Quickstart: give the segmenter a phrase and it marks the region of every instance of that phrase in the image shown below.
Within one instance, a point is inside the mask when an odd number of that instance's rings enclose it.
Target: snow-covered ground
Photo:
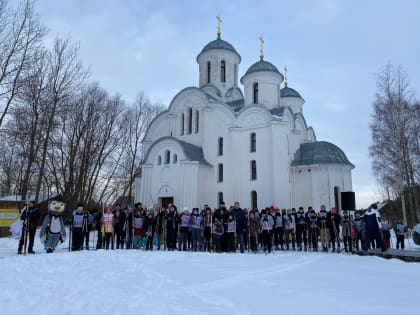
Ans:
[[[18,241],[10,238],[0,238],[0,311],[1,315],[28,314],[172,314],[230,314],[309,314],[313,315],[374,314],[420,314],[419,292],[420,288],[420,264],[380,258],[341,254],[303,253],[284,252],[267,255],[261,254],[218,254],[179,252],[150,252],[129,250],[66,252],[67,242],[52,254],[45,254],[37,237],[34,255],[16,255]]]

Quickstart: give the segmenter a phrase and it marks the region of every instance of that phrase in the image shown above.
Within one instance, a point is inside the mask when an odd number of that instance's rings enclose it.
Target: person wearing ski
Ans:
[[[114,232],[114,225],[115,217],[113,213],[112,212],[111,207],[107,207],[104,214],[103,215],[102,222],[104,234],[105,249],[109,251],[110,244],[112,241],[112,236]],[[112,246],[111,244],[111,249],[113,249]]]
[[[257,253],[258,249],[258,243],[257,238],[258,240],[258,234],[260,230],[260,219],[258,213],[254,212],[249,214],[249,223],[250,243],[250,248],[253,253]]]
[[[223,225],[223,230],[227,232],[227,224],[229,215],[229,211],[226,209],[225,202],[220,200],[219,207],[215,212],[214,215],[214,219],[218,219]],[[223,252],[227,252],[227,234],[223,233],[220,240],[221,242],[221,249]]]
[[[83,244],[85,244],[85,249],[88,250],[89,250],[89,240],[90,232],[92,228],[93,218],[93,216],[86,208],[83,212],[82,234],[82,242],[81,246],[83,250]]]
[[[197,208],[193,208],[193,211],[190,219],[190,223],[192,236],[192,251],[196,251],[200,250],[202,243],[203,219],[201,215],[199,213],[199,209]]]
[[[405,236],[407,232],[408,231],[407,226],[400,222],[394,227],[394,230],[397,238],[396,247],[398,249],[401,247],[404,251],[405,245]]]
[[[203,234],[204,238],[204,251],[208,251],[210,252],[212,248],[211,249],[212,244],[211,243],[212,217],[211,208],[207,206],[205,210],[204,217],[204,230]]]
[[[321,209],[319,212],[320,234],[320,239],[323,253],[324,252],[328,252],[328,246],[330,239],[330,228],[331,224],[330,219],[326,210],[326,209],[325,205],[321,205]]]
[[[74,212],[72,216],[72,251],[76,251],[84,249],[83,248],[83,205],[79,204]]]
[[[284,231],[283,216],[280,212],[280,209],[276,208],[275,211],[274,220],[275,224],[274,231],[274,242],[276,250],[280,250],[279,245],[281,246],[281,250],[283,250],[284,238]]]
[[[330,231],[329,229],[331,243],[332,245],[332,252],[336,252],[336,248],[335,244],[337,243],[337,252],[340,252],[340,229],[339,229],[341,221],[341,216],[337,213],[337,209],[335,207],[330,210],[332,211],[328,213],[329,217],[330,225]]]
[[[35,254],[33,249],[34,241],[36,230],[40,216],[39,209],[35,207],[35,201],[29,201],[21,211],[20,220],[23,221],[21,238],[20,239],[18,247],[18,254],[22,254],[22,247],[27,244],[24,242],[29,238],[28,250],[27,252],[31,254]]]
[[[347,210],[344,210],[341,222],[342,230],[342,234],[345,252],[353,252],[352,243],[352,233],[351,228],[352,230],[352,224],[351,219]]]
[[[293,215],[292,214],[291,209],[288,209],[286,213],[283,217],[284,231],[284,238],[286,246],[286,249],[289,250],[290,248],[289,244],[292,242],[292,247],[294,251],[295,249],[295,243],[293,239],[293,235],[295,228],[295,219]]]
[[[50,201],[48,205],[48,212],[43,221],[42,226],[40,230],[40,235],[41,243],[43,243],[47,253],[52,253],[55,249],[59,242],[63,243],[66,238],[66,233],[62,215],[65,209],[65,204],[61,202],[57,201]]]
[[[187,251],[187,246],[189,233],[190,225],[190,215],[188,209],[188,207],[183,207],[183,212],[180,217],[180,242],[181,240],[180,248],[181,246],[183,251]]]
[[[268,214],[266,210],[261,211],[262,217],[260,220],[260,224],[262,229],[261,239],[262,237],[262,242],[265,254],[266,252],[271,253],[272,245],[271,239],[272,231],[274,225],[274,221],[272,216]]]
[[[102,211],[97,211],[94,215],[94,221],[95,229],[97,232],[97,238],[96,249],[102,249],[103,247],[103,243],[102,226],[103,228],[102,221],[103,215]]]
[[[156,227],[156,222],[153,209],[150,209],[147,213],[147,219],[145,223],[146,236],[145,243],[145,249],[148,250],[153,250],[153,240]]]
[[[226,235],[227,235],[228,251],[229,252],[236,252],[235,240],[236,224],[233,215],[229,215],[228,219]]]
[[[133,236],[133,248],[136,249],[140,249],[141,245],[141,241],[143,226],[143,218],[140,209],[136,207],[134,215],[133,224],[134,229]]]
[[[234,203],[234,208],[232,211],[232,215],[236,224],[236,234],[237,240],[236,240],[239,244],[241,253],[244,253],[244,249],[245,237],[246,227],[247,223],[245,213],[241,207],[240,209],[240,205],[238,201]]]
[[[380,231],[380,223],[381,219],[378,211],[377,210],[378,207],[377,204],[372,204],[364,214],[363,218],[365,223],[365,240],[363,250],[368,250],[369,246],[371,240],[376,240],[376,245],[380,247],[383,252],[387,250],[386,246],[382,239]]]
[[[115,225],[114,226],[114,231],[112,235],[112,249],[114,249],[114,243],[116,243],[116,249],[119,249],[120,245],[123,245],[123,242],[121,242],[121,238],[122,234],[120,232],[120,224],[119,226],[120,221],[120,217],[122,214],[121,206],[120,204],[116,204],[113,212]]]
[[[219,219],[215,218],[213,219],[212,234],[212,240],[214,245],[214,251],[218,253],[222,250],[221,247],[221,238],[224,233],[224,225]]]
[[[383,215],[381,223],[381,234],[385,244],[386,248],[388,248],[388,250],[391,246],[390,237],[391,239],[390,228],[391,230],[391,225],[389,221],[388,219],[387,221],[386,215]]]
[[[176,248],[177,233],[178,225],[178,220],[176,210],[177,209],[175,205],[169,205],[169,212],[166,217],[166,224],[167,242],[167,246],[169,251],[175,250]]]
[[[353,223],[354,227],[354,237],[356,250],[359,250],[359,241],[362,249],[365,239],[365,224],[362,219],[360,213],[357,212],[355,215],[355,218]]]
[[[320,227],[319,219],[315,211],[312,207],[309,207],[308,210],[308,217],[307,217],[309,229],[309,237],[313,251],[318,251],[318,245],[319,225]]]
[[[307,239],[307,223],[306,214],[304,213],[304,209],[303,207],[299,207],[299,209],[297,213],[296,214],[295,220],[296,226],[296,238],[297,246],[299,251],[302,251],[303,247],[302,246],[302,240],[304,244],[304,250],[307,251],[308,240]]]

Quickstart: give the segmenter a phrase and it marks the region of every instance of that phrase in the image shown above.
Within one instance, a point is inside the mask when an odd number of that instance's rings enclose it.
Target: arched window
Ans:
[[[226,82],[226,63],[223,59],[221,62],[221,82]]]
[[[195,133],[198,133],[199,129],[199,112],[198,109],[195,113],[196,115],[195,119],[196,117],[195,124]]]
[[[171,151],[167,150],[165,152],[165,162],[163,163],[168,164],[170,163],[170,152]]]
[[[256,180],[257,178],[257,165],[255,160],[252,160],[251,163],[251,180]]]
[[[253,102],[254,104],[258,104],[258,83],[254,83],[253,86]]]
[[[223,164],[218,164],[218,182],[223,182]]]
[[[258,208],[258,202],[257,193],[256,191],[252,191],[251,194],[251,201],[252,209],[254,209]]]
[[[157,165],[161,165],[162,161],[162,159],[160,155],[159,154],[157,161]]]
[[[218,139],[218,152],[217,150],[218,156],[222,156],[223,154],[223,139],[224,138],[220,137]]]
[[[217,199],[217,205],[221,204],[219,203],[222,202],[224,200],[223,197],[223,192],[218,192]]]
[[[174,154],[173,157],[173,164],[176,164],[177,162],[177,154]]]
[[[256,133],[251,133],[250,138],[250,152],[256,152]]]
[[[183,113],[181,116],[181,135],[184,135],[185,123],[185,116]]]
[[[210,83],[211,81],[211,64],[209,60],[207,63],[207,83]]]
[[[192,112],[193,114],[192,108],[189,108],[188,111],[188,134],[191,134],[192,132]]]

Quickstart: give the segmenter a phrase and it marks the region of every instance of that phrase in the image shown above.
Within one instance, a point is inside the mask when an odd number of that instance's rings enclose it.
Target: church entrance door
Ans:
[[[161,207],[166,208],[169,204],[173,204],[173,197],[161,197],[160,199]]]

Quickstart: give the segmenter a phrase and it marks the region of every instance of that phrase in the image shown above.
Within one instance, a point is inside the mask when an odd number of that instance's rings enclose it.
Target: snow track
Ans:
[[[420,278],[420,264],[410,264],[395,260],[337,254],[294,252],[277,252],[271,255],[257,254],[220,254],[177,252],[150,252],[130,250],[67,252],[64,245],[54,254],[42,254],[40,249],[36,247],[37,254],[24,256],[15,254],[17,240],[0,239],[0,266],[2,273],[0,284],[0,303],[2,315],[27,314],[103,314],[181,314],[185,315],[200,314],[323,314],[382,314],[417,314],[419,309],[417,299],[418,285]]]

